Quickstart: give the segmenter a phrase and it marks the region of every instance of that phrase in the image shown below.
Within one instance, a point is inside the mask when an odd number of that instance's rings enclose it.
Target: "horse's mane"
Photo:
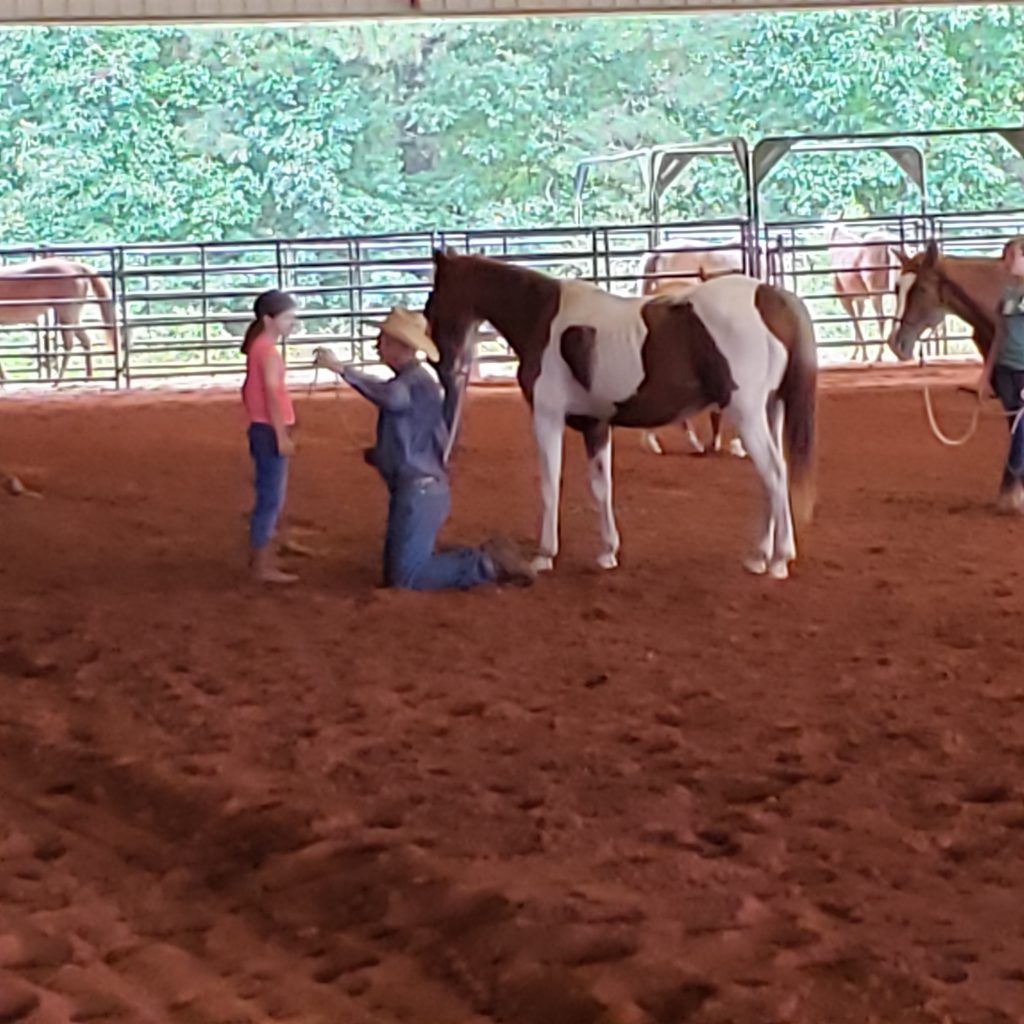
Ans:
[[[454,257],[452,261],[457,268],[462,268],[487,274],[496,272],[505,277],[521,278],[524,283],[535,283],[541,280],[545,281],[558,280],[540,271],[508,261],[498,259],[480,254],[465,254]]]

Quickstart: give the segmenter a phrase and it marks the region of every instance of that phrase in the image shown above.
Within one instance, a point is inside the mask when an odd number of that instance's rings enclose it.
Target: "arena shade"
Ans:
[[[5,0],[0,6],[0,24],[50,24],[178,22],[246,22],[408,17],[498,17],[524,15],[678,13],[779,10],[849,9],[855,7],[907,7],[897,0],[837,1],[831,0],[739,0]],[[951,5],[934,1],[920,6]]]

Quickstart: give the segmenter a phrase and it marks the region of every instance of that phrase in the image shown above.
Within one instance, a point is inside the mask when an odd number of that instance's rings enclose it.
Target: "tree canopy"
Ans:
[[[450,227],[565,223],[571,219],[571,175],[578,158],[610,149],[740,134],[754,141],[765,134],[1013,125],[1023,120],[1024,9],[1009,6],[778,14],[364,23],[275,27],[36,28],[0,32],[0,239],[4,242],[139,241],[345,234]],[[877,154],[792,158],[779,165],[765,191],[770,215],[819,216],[827,212],[882,213],[914,208],[917,199],[892,162]],[[1020,161],[998,141],[972,138],[935,146],[928,154],[932,204],[941,210],[1024,207]],[[721,161],[693,164],[667,198],[665,216],[682,220],[740,213],[738,177]],[[643,219],[638,181],[622,170],[597,177],[588,192],[588,217],[599,222]]]

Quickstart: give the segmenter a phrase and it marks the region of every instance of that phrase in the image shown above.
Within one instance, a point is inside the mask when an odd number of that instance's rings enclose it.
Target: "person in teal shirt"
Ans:
[[[987,397],[991,388],[1003,405],[1011,431],[1010,445],[1000,488],[999,507],[1006,512],[1024,514],[1024,416],[1020,413],[1024,405],[1024,236],[1009,240],[1004,248],[1003,260],[1010,279],[1002,294],[995,320],[996,328],[993,343],[985,363],[978,389],[980,399]]]

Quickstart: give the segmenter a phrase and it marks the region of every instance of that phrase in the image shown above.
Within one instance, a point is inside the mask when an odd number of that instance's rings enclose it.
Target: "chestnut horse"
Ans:
[[[558,517],[565,426],[582,432],[588,456],[590,487],[600,515],[602,549],[597,563],[606,570],[617,566],[620,541],[612,504],[612,426],[655,428],[717,405],[736,426],[764,485],[769,505],[756,555],[745,563],[749,571],[784,579],[797,555],[790,492],[790,470],[799,512],[810,515],[817,369],[813,326],[803,302],[793,294],[740,274],[714,278],[684,297],[629,298],[613,295],[583,280],[559,280],[529,269],[493,259],[436,252],[434,286],[424,311],[440,355],[438,373],[449,396],[457,389],[456,374],[479,323],[489,321],[519,357],[518,382],[533,411],[533,425],[539,453],[543,522],[535,569],[551,570],[559,549]]]
[[[714,243],[701,239],[676,239],[662,244],[645,256],[640,267],[640,294],[647,296],[666,294],[684,295],[702,282],[724,274],[743,273],[743,256],[739,251],[714,247]],[[713,410],[709,414],[712,436],[709,448],[702,444],[688,421],[684,420],[680,424],[692,448],[700,453],[721,451],[721,413]],[[662,455],[664,451],[657,434],[652,431],[643,431],[642,442],[651,453]],[[739,457],[745,456],[741,442],[735,438],[730,445],[730,452]]]
[[[116,349],[117,341],[115,315],[110,291],[104,279],[93,269],[84,264],[59,258],[49,258],[0,268],[0,325],[35,324],[51,310],[63,340],[64,354],[56,383],[61,381],[67,368],[76,337],[85,351],[87,375],[92,378],[93,370],[90,336],[81,322],[83,307],[91,299],[99,306],[111,345]],[[5,379],[0,368],[0,380]]]
[[[972,329],[975,346],[983,357],[987,356],[994,337],[995,319],[1002,293],[1011,282],[1011,276],[1004,259],[993,258],[942,256],[933,240],[924,250],[910,258],[897,251],[901,268],[896,281],[896,307],[893,330],[888,340],[889,346],[901,361],[913,360],[915,345],[925,331],[938,325],[948,313],[957,316]]]
[[[868,360],[867,344],[861,326],[861,321],[868,303],[874,308],[879,331],[878,352],[874,361],[881,360],[886,344],[884,301],[886,295],[892,292],[895,273],[893,257],[897,255],[898,240],[880,232],[863,235],[852,232],[840,224],[834,223],[829,228],[826,235],[834,288],[841,304],[852,321],[856,341],[855,346],[863,360]]]

